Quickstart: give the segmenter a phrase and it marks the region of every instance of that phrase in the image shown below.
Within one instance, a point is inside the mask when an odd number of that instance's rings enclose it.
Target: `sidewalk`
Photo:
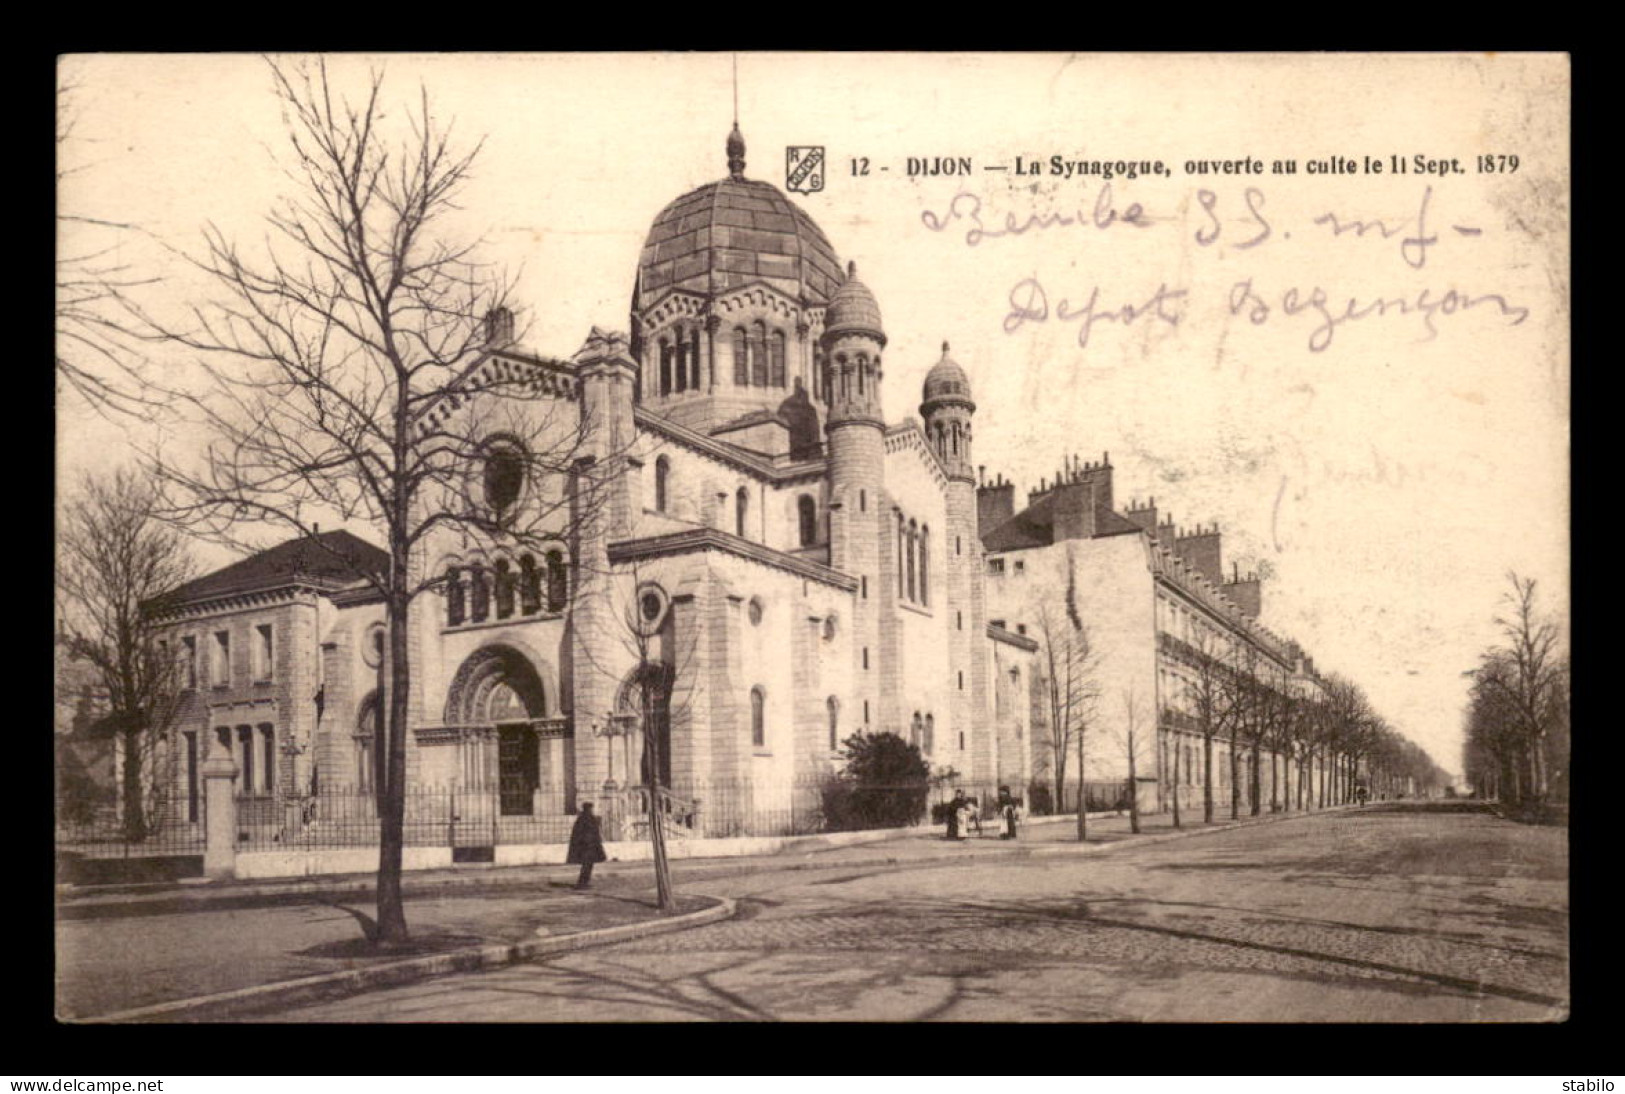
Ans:
[[[597,868],[593,893],[572,892],[575,867],[476,867],[408,873],[403,879],[413,942],[405,953],[377,954],[367,941],[374,912],[372,875],[273,882],[235,882],[123,887],[116,890],[59,892],[57,935],[57,1010],[65,1019],[90,1019],[222,993],[239,993],[248,997],[223,1001],[239,1009],[255,1002],[260,985],[306,985],[316,997],[366,990],[388,977],[392,983],[453,970],[451,966],[473,968],[525,959],[575,935],[580,945],[616,940],[633,932],[673,929],[687,924],[661,918],[653,907],[650,863],[608,862]],[[1131,835],[1127,816],[1090,816],[1088,844],[1076,843],[1075,817],[1034,818],[1022,825],[1017,841],[998,839],[1002,827],[986,822],[982,835],[949,843],[940,828],[916,828],[878,842],[826,847],[804,844],[793,852],[751,857],[673,861],[673,876],[686,899],[679,911],[707,919],[726,914],[715,900],[694,894],[704,880],[771,870],[799,870],[876,864],[921,867],[977,860],[1091,853],[1125,841],[1159,841],[1233,827],[1227,818],[1211,826],[1190,823],[1176,832],[1168,815],[1144,816],[1140,836]],[[1319,815],[1318,811],[1241,819],[1243,824]],[[412,963],[412,955],[442,955]]]

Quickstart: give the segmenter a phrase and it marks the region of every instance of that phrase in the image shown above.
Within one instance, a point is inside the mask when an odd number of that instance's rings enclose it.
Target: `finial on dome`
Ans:
[[[943,340],[942,347],[943,356],[946,358],[949,353],[949,341]]]
[[[742,179],[745,165],[745,143],[736,120],[726,142],[727,159],[730,178],[737,180]]]
[[[847,275],[848,279],[854,278],[856,274],[856,267],[855,260],[849,260]]]

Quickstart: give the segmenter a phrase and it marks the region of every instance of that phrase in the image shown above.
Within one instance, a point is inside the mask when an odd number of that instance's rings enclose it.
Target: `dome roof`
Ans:
[[[929,370],[923,386],[923,400],[928,403],[937,399],[955,397],[969,401],[971,394],[968,378],[963,368],[949,357],[949,344],[944,341],[942,358]]]
[[[885,340],[879,307],[871,291],[857,277],[854,263],[850,263],[846,278],[835,291],[825,314],[824,336],[845,332],[860,332],[876,335],[883,345]]]
[[[653,221],[640,256],[636,306],[640,310],[674,287],[709,295],[760,281],[809,306],[825,306],[841,281],[839,258],[821,229],[771,183],[743,178],[744,142],[736,127],[727,141],[730,176],[695,189],[671,202]]]

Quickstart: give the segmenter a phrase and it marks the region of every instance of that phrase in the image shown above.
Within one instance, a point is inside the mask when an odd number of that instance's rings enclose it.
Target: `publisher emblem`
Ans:
[[[825,149],[821,146],[787,146],[787,163],[786,186],[789,191],[809,194],[822,191],[824,187]]]

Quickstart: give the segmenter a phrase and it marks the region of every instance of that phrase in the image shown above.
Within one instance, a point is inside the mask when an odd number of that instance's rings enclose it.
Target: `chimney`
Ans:
[[[1154,497],[1151,497],[1143,507],[1135,500],[1124,514],[1127,518],[1148,532],[1154,535],[1158,534],[1157,510]]]
[[[1093,538],[1097,528],[1097,487],[1092,477],[1085,476],[1076,481],[1057,486],[1052,502],[1053,533],[1055,541]]]
[[[1186,563],[1216,587],[1223,584],[1221,545],[1221,534],[1216,525],[1205,529],[1200,525],[1190,534],[1178,537],[1175,544],[1175,550]]]
[[[487,348],[496,348],[510,344],[514,341],[514,327],[515,321],[513,312],[505,307],[497,307],[490,310],[485,317],[485,344]]]
[[[1006,481],[1001,474],[995,481],[979,486],[977,491],[978,519],[978,534],[983,536],[1014,516],[1014,484]]]
[[[1255,620],[1261,615],[1261,581],[1256,572],[1251,572],[1243,578],[1239,571],[1239,565],[1233,563],[1232,579],[1224,584],[1224,590],[1244,613]]]

